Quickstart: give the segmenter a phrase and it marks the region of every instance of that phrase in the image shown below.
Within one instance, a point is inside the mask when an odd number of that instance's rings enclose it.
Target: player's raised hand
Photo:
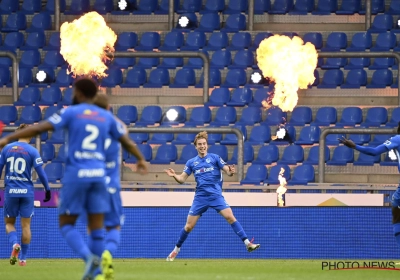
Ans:
[[[171,168],[163,170],[166,172],[168,176],[172,177],[176,175],[175,171]]]
[[[228,167],[230,172],[233,174],[237,173],[236,172],[236,169],[234,163],[233,165],[229,165]]]
[[[144,175],[148,173],[147,165],[145,161],[144,160],[141,160],[137,161],[137,172],[141,174],[142,175]]]
[[[350,148],[354,149],[356,146],[356,144],[351,140],[347,139],[343,136],[342,138],[338,138],[339,142]]]

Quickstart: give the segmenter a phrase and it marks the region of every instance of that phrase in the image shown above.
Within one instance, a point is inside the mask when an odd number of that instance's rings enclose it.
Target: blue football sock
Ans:
[[[108,231],[105,241],[105,250],[107,250],[112,254],[110,255],[114,256],[120,243],[120,231],[116,229],[110,229],[112,230]]]
[[[187,238],[190,232],[186,232],[184,228],[183,228],[180,233],[180,236],[176,244],[176,245],[179,249]]]
[[[71,225],[66,225],[61,228],[61,232],[64,238],[71,249],[76,253],[86,262],[91,255],[91,253],[88,247],[85,243],[80,233]]]
[[[12,247],[15,243],[16,245],[18,241],[17,240],[17,235],[16,231],[11,231],[13,232],[9,232],[8,235],[9,242]]]
[[[240,237],[242,241],[246,241],[244,240],[248,239],[246,234],[241,225],[238,221],[235,221],[235,222],[231,224],[231,226],[235,233]]]
[[[99,229],[95,230],[92,230],[89,239],[90,237],[90,251],[94,254],[100,257],[101,257],[102,254],[104,250],[104,234],[103,229]]]
[[[29,244],[26,244],[22,243],[21,248],[21,254],[20,259],[22,260],[26,260],[27,252],[29,248]]]
[[[396,241],[400,248],[400,223],[395,223],[397,224],[393,224],[393,229]]]

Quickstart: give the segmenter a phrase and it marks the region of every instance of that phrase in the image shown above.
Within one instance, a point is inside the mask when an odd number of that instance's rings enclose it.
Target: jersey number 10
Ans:
[[[26,163],[25,159],[21,158],[14,159],[16,158],[14,157],[9,157],[8,159],[7,157],[7,162],[10,162],[10,172],[14,172],[14,170],[17,174],[21,174],[24,173],[26,167]]]

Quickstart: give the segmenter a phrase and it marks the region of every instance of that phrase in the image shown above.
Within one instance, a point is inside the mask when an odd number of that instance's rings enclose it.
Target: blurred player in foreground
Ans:
[[[393,150],[395,154],[398,161],[398,169],[400,173],[400,135],[397,135],[392,137],[386,141],[382,144],[376,147],[368,147],[357,145],[352,141],[343,137],[339,141],[343,144],[348,147],[356,150],[362,153],[374,156]],[[394,235],[397,243],[400,247],[400,185],[392,196],[391,202],[392,210],[392,219]],[[400,122],[399,122],[397,130],[397,134],[400,134]]]
[[[47,177],[42,168],[43,162],[37,150],[29,144],[31,139],[32,138],[21,138],[16,142],[11,143],[7,145],[2,149],[0,157],[0,175],[5,165],[5,190],[4,213],[6,229],[8,236],[9,242],[12,247],[12,251],[9,264],[13,265],[17,262],[20,251],[22,251],[19,260],[19,266],[26,266],[26,259],[27,253],[31,239],[31,230],[30,226],[32,217],[34,213],[34,186],[32,180],[32,169],[34,167],[46,191],[44,202],[51,200],[51,193]],[[17,236],[15,225],[17,216],[21,217],[22,236],[20,245],[17,240]],[[17,130],[20,130],[28,126],[22,123]]]
[[[194,144],[199,155],[187,161],[182,174],[176,175],[175,171],[170,168],[164,171],[170,176],[174,178],[179,184],[183,184],[189,176],[193,173],[197,184],[193,203],[191,207],[188,215],[186,224],[180,233],[180,236],[173,251],[167,257],[166,261],[173,261],[179,252],[182,245],[196,224],[201,215],[211,207],[224,217],[231,226],[234,231],[241,239],[244,243],[249,253],[261,247],[259,244],[254,244],[249,240],[240,223],[236,220],[230,207],[223,197],[222,192],[223,179],[222,170],[229,176],[233,176],[236,171],[234,165],[230,166],[225,163],[219,156],[215,154],[207,153],[208,145],[208,136],[206,132],[200,132],[195,136]]]
[[[106,183],[105,143],[108,138],[118,140],[127,151],[131,153],[138,159],[137,168],[140,173],[146,173],[147,169],[143,156],[127,135],[125,128],[117,121],[111,113],[93,104],[94,99],[97,94],[97,85],[92,79],[86,78],[75,80],[73,94],[73,105],[55,114],[46,120],[6,136],[0,140],[0,147],[4,146],[9,142],[19,138],[29,138],[46,131],[64,129],[66,133],[66,161],[65,174],[63,178],[63,186],[60,191],[59,212],[59,223],[61,232],[67,243],[86,263],[83,279],[89,280],[94,278],[100,264],[100,257],[104,250],[103,238],[104,216],[109,210],[109,204]],[[88,227],[90,231],[89,246],[86,245],[80,233],[74,228],[77,218],[82,213],[88,213]],[[97,275],[96,280],[105,278],[101,275]]]

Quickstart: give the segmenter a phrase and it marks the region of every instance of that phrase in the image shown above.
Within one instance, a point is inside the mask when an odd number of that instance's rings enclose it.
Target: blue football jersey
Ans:
[[[34,197],[34,188],[32,180],[32,169],[44,164],[37,150],[27,143],[21,142],[14,142],[5,146],[1,152],[0,160],[0,164],[5,167],[5,174],[4,178],[5,182],[5,195],[11,197]]]
[[[187,161],[183,171],[189,175],[193,174],[195,178],[197,184],[196,189],[196,195],[203,196],[222,195],[222,188],[223,180],[222,169],[226,164],[221,157],[215,154],[209,153],[203,158],[197,156]]]
[[[113,188],[120,189],[120,166],[121,158],[120,154],[121,146],[119,142],[115,140],[111,140],[110,138],[106,140],[106,167],[107,185],[109,188]],[[113,190],[108,190],[111,191]]]
[[[384,143],[384,144],[389,151],[392,150],[393,150],[396,155],[398,162],[398,169],[400,173],[400,135],[395,135],[397,136],[392,137]]]
[[[64,129],[66,142],[65,146],[66,164],[63,183],[88,182],[99,182],[104,181],[106,175],[105,152],[105,143],[107,139],[117,140],[126,133],[125,129],[114,117],[110,112],[92,104],[83,103],[78,105],[68,107],[51,116],[48,120],[53,126],[55,130]]]

